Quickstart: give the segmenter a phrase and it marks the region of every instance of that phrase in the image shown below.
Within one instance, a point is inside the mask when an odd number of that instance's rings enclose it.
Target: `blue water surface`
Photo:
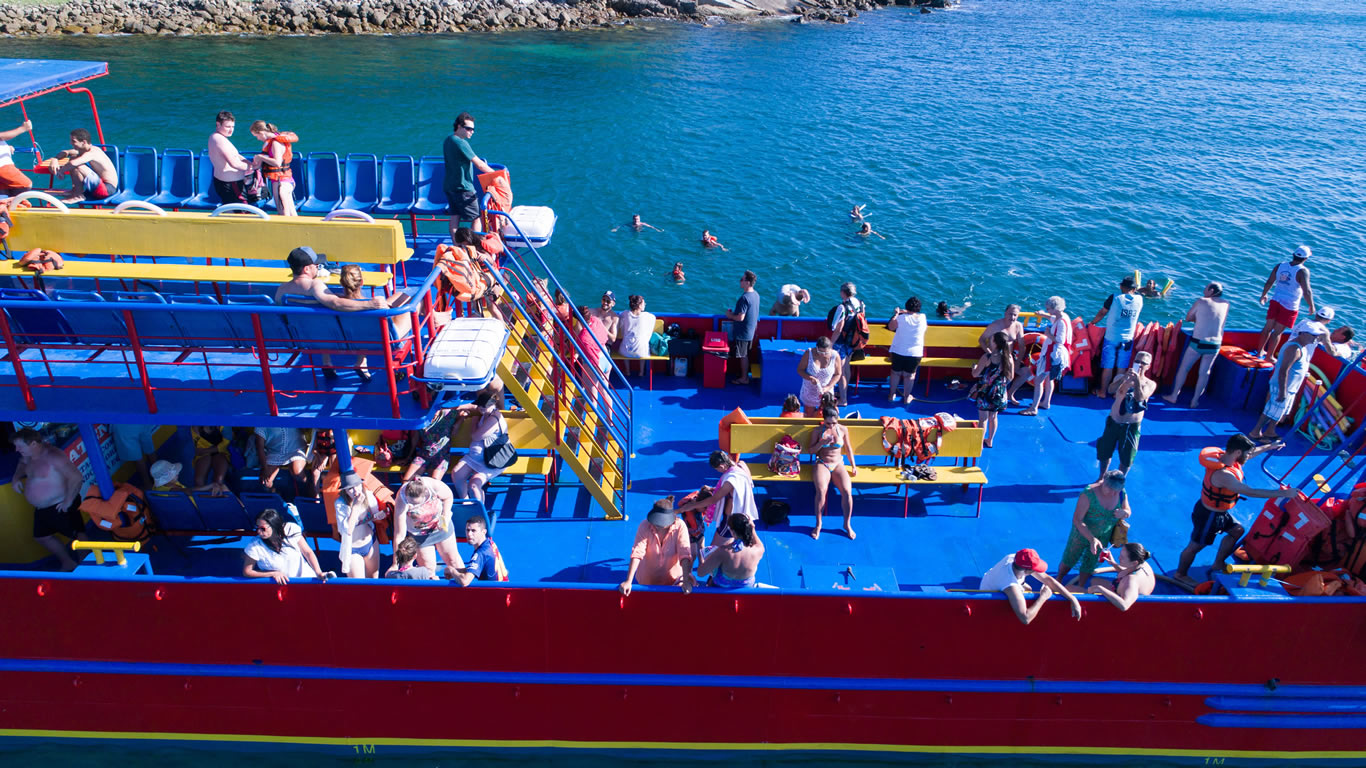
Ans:
[[[816,313],[833,304],[837,284],[852,279],[880,313],[916,294],[928,301],[971,302],[968,318],[993,316],[1007,300],[1034,307],[1056,292],[1087,316],[1129,270],[1178,281],[1171,300],[1148,310],[1150,319],[1174,319],[1210,278],[1229,284],[1236,325],[1261,324],[1255,295],[1271,266],[1300,242],[1312,245],[1315,289],[1349,321],[1363,319],[1357,286],[1366,246],[1363,157],[1366,141],[1366,5],[1348,0],[1229,0],[1162,4],[1130,0],[967,0],[959,10],[923,15],[901,7],[862,15],[850,25],[753,24],[710,27],[654,22],[593,31],[486,36],[152,39],[119,37],[6,41],[6,55],[110,60],[111,76],[95,84],[110,142],[201,148],[219,108],[238,114],[240,145],[251,147],[244,123],[261,117],[302,135],[300,149],[436,155],[457,111],[476,114],[475,150],[513,169],[517,203],[553,205],[561,223],[546,256],[579,303],[594,303],[599,290],[643,294],[655,309],[718,311],[732,302],[740,269],[755,269],[766,302],[783,282],[810,286]],[[83,97],[56,93],[32,104],[40,142],[50,152],[62,146],[68,127],[89,124]],[[846,212],[853,203],[868,203],[869,220],[887,240],[857,238]],[[665,232],[610,232],[636,211]],[[696,242],[704,226],[718,236],[730,252],[704,251]],[[683,262],[689,281],[681,288],[665,278],[675,260]],[[0,123],[17,122],[18,108],[6,108]]]

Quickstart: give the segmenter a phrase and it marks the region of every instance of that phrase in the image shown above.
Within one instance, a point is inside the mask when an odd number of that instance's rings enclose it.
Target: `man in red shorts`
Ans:
[[[114,193],[118,186],[118,174],[115,164],[103,150],[93,145],[89,132],[84,129],[75,129],[70,134],[72,149],[64,150],[49,160],[48,164],[54,175],[70,175],[73,187],[61,200],[66,203],[103,200]]]
[[[1267,305],[1267,293],[1271,292],[1271,299],[1257,348],[1253,353],[1260,357],[1265,354],[1274,354],[1283,334],[1287,329],[1295,326],[1302,296],[1307,302],[1310,313],[1315,313],[1315,304],[1310,282],[1309,270],[1303,265],[1312,254],[1310,246],[1302,245],[1295,249],[1289,263],[1281,263],[1274,267],[1264,285],[1259,301]]]

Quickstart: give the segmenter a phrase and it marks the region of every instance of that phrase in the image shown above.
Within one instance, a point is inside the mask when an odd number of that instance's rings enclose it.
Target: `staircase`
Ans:
[[[609,373],[599,377],[591,365],[569,365],[568,358],[585,359],[575,334],[558,319],[548,301],[543,301],[551,323],[541,327],[526,305],[525,297],[536,294],[523,252],[511,248],[497,279],[505,290],[497,305],[511,331],[506,350],[498,365],[498,374],[506,389],[526,410],[529,417],[551,441],[566,467],[572,470],[611,520],[623,519],[629,485],[629,461],[633,432],[631,406],[633,391],[614,362]],[[545,269],[551,292],[559,286],[555,278]],[[544,266],[534,248],[526,248]],[[599,355],[610,355],[600,347]]]

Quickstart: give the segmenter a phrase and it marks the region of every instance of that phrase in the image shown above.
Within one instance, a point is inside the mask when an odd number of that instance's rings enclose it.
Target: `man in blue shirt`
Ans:
[[[443,144],[445,171],[443,186],[448,202],[448,211],[451,215],[449,227],[452,240],[463,222],[467,227],[479,218],[478,194],[475,182],[475,168],[481,173],[490,173],[494,169],[475,154],[469,142],[474,130],[474,119],[468,112],[461,112],[453,123],[453,133],[446,138]]]
[[[1110,295],[1091,323],[1097,324],[1105,317],[1107,321],[1106,330],[1101,353],[1102,376],[1099,391],[1101,398],[1108,395],[1112,377],[1116,371],[1130,366],[1133,353],[1133,341],[1137,330],[1139,315],[1143,306],[1143,298],[1134,292],[1137,286],[1135,278],[1131,275],[1126,277],[1119,283],[1120,293]]]
[[[488,535],[486,524],[483,517],[479,515],[474,515],[467,519],[465,530],[467,542],[475,548],[464,568],[449,566],[447,576],[463,586],[469,586],[474,580],[489,581],[508,581],[508,575],[497,547]]]
[[[747,269],[739,280],[743,292],[737,300],[734,310],[725,312],[726,319],[733,321],[733,328],[731,336],[732,353],[740,370],[740,375],[730,382],[734,384],[745,385],[751,383],[749,358],[750,348],[756,331],[760,313],[760,299],[754,288],[756,274]]]

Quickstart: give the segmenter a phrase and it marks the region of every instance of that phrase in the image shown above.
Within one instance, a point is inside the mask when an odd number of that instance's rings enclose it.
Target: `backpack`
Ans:
[[[760,512],[760,517],[765,526],[774,526],[787,523],[790,510],[790,506],[787,502],[770,498],[764,502]]]
[[[800,473],[800,455],[802,451],[801,445],[789,435],[783,435],[779,440],[775,442],[770,460],[768,464],[770,470],[780,477],[797,477]]]
[[[831,309],[827,316],[827,327],[833,331],[835,313],[842,306],[845,310],[845,321],[838,338],[833,340],[837,343],[846,345],[851,349],[859,352],[858,356],[850,355],[854,360],[863,358],[862,351],[867,345],[870,338],[870,332],[866,317],[866,304],[860,303],[859,309],[855,311],[851,301],[844,301]]]
[[[91,484],[80,506],[80,511],[85,512],[100,530],[109,532],[117,541],[145,541],[150,535],[147,529],[147,506],[142,490],[126,483],[120,483],[108,500],[104,500],[97,484]]]

